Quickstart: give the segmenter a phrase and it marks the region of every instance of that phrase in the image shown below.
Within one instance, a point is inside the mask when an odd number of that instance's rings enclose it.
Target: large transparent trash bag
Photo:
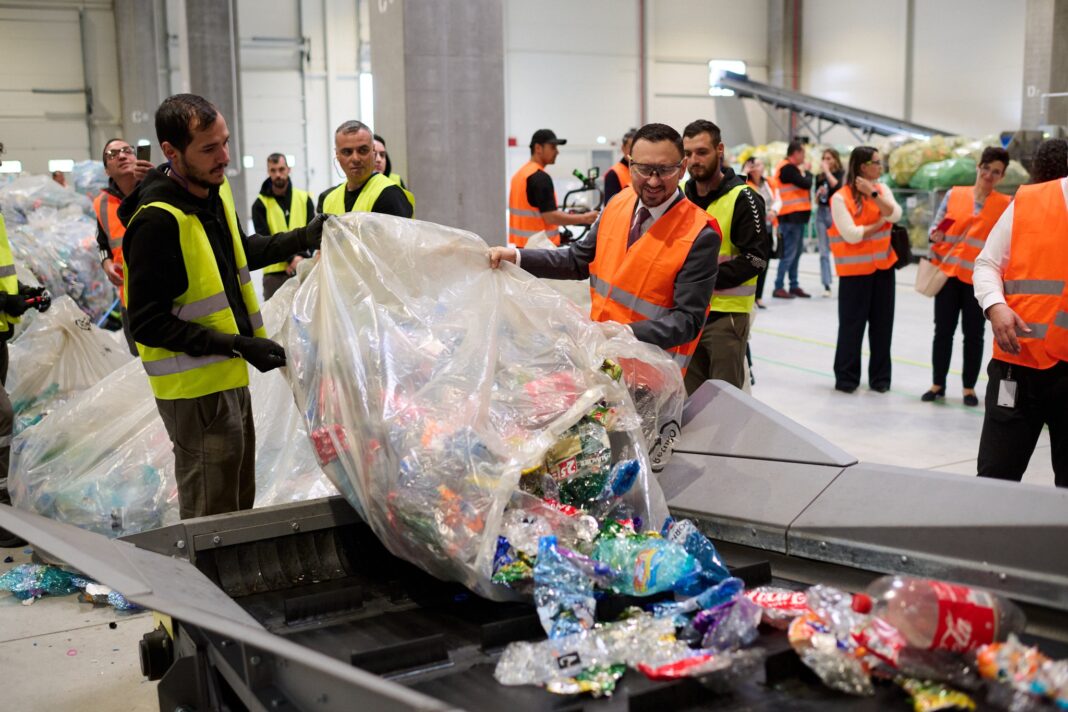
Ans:
[[[502,523],[551,525],[553,517],[537,514],[537,508],[556,511],[547,500],[519,487],[522,472],[538,472],[562,437],[592,442],[608,466],[633,458],[640,468],[633,485],[613,504],[634,516],[643,529],[659,529],[667,513],[662,492],[652,475],[641,423],[625,384],[612,375],[613,366],[604,362],[611,339],[583,311],[542,282],[510,264],[490,270],[486,244],[474,234],[429,223],[358,212],[331,219],[325,227],[320,258],[300,288],[282,335],[288,358],[287,373],[323,469],[391,551],[443,579],[459,581],[483,595],[499,599],[514,597],[513,591],[490,581]],[[553,463],[555,476],[576,465],[575,457]]]
[[[119,536],[178,522],[178,505],[173,450],[140,360],[133,360],[85,391],[81,391],[61,409],[17,437],[13,447],[9,485],[15,506],[106,535]],[[262,374],[250,367],[250,388],[257,433],[257,507],[337,494],[320,471],[286,381],[278,371]],[[284,287],[261,310],[269,333],[276,330],[296,290],[295,283]]]
[[[54,297],[67,294],[95,321],[105,314],[118,294],[107,279],[99,261],[96,241],[97,225],[90,198],[60,186],[48,176],[26,176],[12,182],[0,189],[0,209],[3,213],[13,257],[18,270],[31,272],[40,284],[48,288]]]
[[[6,385],[15,415],[15,434],[46,416],[73,395],[98,383],[108,375],[132,359],[125,347],[117,344],[109,333],[96,327],[85,313],[66,295],[55,300],[47,312],[35,316],[31,325],[9,345],[9,373]]]
[[[591,305],[589,279],[583,280],[545,280],[545,284],[562,294],[588,313]],[[560,249],[551,242],[544,231],[539,231],[529,238],[526,249],[546,249],[555,250]]]

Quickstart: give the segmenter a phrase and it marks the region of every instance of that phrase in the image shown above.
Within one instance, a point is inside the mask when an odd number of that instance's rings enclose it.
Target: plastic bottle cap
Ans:
[[[853,595],[852,604],[852,608],[856,613],[866,614],[870,613],[872,606],[872,599],[866,594],[861,593]]]

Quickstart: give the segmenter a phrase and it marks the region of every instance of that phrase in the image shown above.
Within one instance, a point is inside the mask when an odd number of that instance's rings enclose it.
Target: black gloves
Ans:
[[[36,308],[40,312],[46,312],[50,307],[52,302],[50,293],[43,287],[35,287],[19,284],[19,295],[24,299],[27,308],[32,307]]]
[[[318,214],[309,222],[305,228],[306,242],[306,248],[310,250],[320,250],[323,227],[329,216],[326,214]]]
[[[0,295],[2,299],[1,307],[3,312],[13,317],[20,317],[29,309],[31,305],[27,303],[26,298],[19,294],[5,294]]]
[[[283,347],[269,339],[257,337],[248,337],[241,335],[235,335],[233,343],[233,353],[243,358],[261,372],[266,372],[286,365],[286,356]]]

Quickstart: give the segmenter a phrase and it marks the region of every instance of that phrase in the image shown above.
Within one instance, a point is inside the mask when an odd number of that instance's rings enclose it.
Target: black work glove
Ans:
[[[2,311],[12,317],[21,317],[31,306],[26,302],[26,298],[19,294],[2,294]]]
[[[51,295],[45,287],[37,287],[19,284],[19,293],[27,303],[27,308],[31,307],[35,308],[40,312],[46,312],[50,307],[52,302]]]
[[[275,342],[265,338],[235,335],[233,346],[233,352],[244,359],[255,367],[261,372],[266,372],[286,365],[286,356],[283,348]]]
[[[320,250],[323,227],[330,215],[324,214],[318,214],[309,222],[305,228],[306,242],[306,248],[310,250]]]

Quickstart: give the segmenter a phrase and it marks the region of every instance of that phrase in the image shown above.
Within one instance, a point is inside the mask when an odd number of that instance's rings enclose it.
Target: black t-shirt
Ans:
[[[530,175],[527,180],[527,201],[543,213],[558,210],[553,182],[550,176],[544,170],[539,170]]]
[[[372,212],[393,215],[407,218],[411,218],[413,214],[413,208],[403,190],[397,186],[392,184],[383,190],[372,206]],[[344,200],[345,212],[351,211],[360,193],[367,184],[367,181],[355,191],[345,190]],[[319,196],[316,208],[318,213],[322,213],[325,199],[337,187],[335,186],[322,192]]]

